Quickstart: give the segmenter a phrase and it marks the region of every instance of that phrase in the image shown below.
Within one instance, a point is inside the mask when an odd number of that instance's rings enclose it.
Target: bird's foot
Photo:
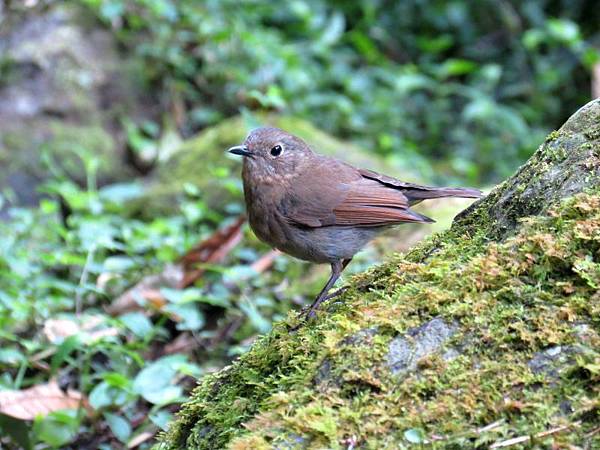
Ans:
[[[289,325],[288,326],[288,332],[290,333],[294,333],[296,332],[306,323],[307,319],[305,315],[301,313],[299,315],[297,324],[293,326]]]
[[[313,305],[308,305],[301,309],[298,315],[298,323],[294,326],[288,328],[290,332],[294,332],[301,328],[303,325],[316,315],[315,310],[311,306]]]
[[[339,296],[341,295],[348,290],[348,286],[345,286],[338,289],[332,293],[328,295],[324,298],[324,301],[326,301]]]
[[[325,296],[321,299],[317,299],[313,304],[303,307],[300,311],[298,315],[298,324],[293,327],[289,328],[289,332],[295,332],[311,319],[316,316],[316,311],[323,302],[331,299],[337,297],[345,292],[349,288],[345,286],[345,287],[340,288],[330,294]]]

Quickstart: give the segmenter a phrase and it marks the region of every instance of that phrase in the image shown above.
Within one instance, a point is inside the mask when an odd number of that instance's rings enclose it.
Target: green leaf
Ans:
[[[530,50],[535,50],[539,45],[543,43],[546,37],[545,33],[538,29],[532,29],[526,31],[522,37],[523,45]]]
[[[444,76],[458,76],[468,74],[474,71],[478,66],[475,62],[463,59],[449,59],[444,62],[439,70],[440,74]]]
[[[271,321],[266,319],[259,311],[255,304],[250,301],[246,300],[240,303],[240,308],[245,314],[248,318],[254,327],[261,333],[266,333],[271,330],[272,325]]]
[[[144,313],[140,312],[133,312],[124,314],[119,318],[123,324],[139,338],[144,339],[152,333],[153,327],[152,323]]]
[[[33,432],[38,439],[53,447],[59,447],[64,445],[71,441],[76,434],[79,427],[79,422],[78,415],[76,410],[66,410],[64,411],[55,411],[44,417],[39,417],[35,419],[33,427]]]
[[[319,44],[327,46],[330,46],[336,43],[340,39],[343,34],[345,26],[345,20],[344,15],[339,12],[334,12],[329,21],[325,27],[322,35],[319,40]]]
[[[0,363],[8,365],[16,365],[26,360],[25,355],[15,347],[0,348]]]
[[[76,349],[81,348],[81,343],[78,335],[73,335],[66,338],[58,347],[55,353],[52,357],[51,362],[51,368],[53,374],[72,352]]]
[[[158,404],[165,404],[177,401],[182,394],[182,387],[173,385],[173,380],[178,371],[178,366],[186,362],[185,356],[181,355],[172,355],[160,359],[150,364],[140,371],[134,380],[133,387],[134,391],[139,394],[151,403]]]
[[[254,277],[258,274],[250,266],[246,265],[236,265],[228,268],[225,273],[224,278],[224,283],[237,283],[245,281]]]
[[[163,309],[164,311],[174,315],[177,322],[176,328],[179,330],[198,330],[202,329],[205,323],[204,315],[195,303],[184,303],[182,304],[168,304]]]
[[[197,288],[189,288],[181,290],[179,289],[165,288],[161,288],[160,291],[163,296],[171,303],[184,303],[193,302],[202,297],[202,290]]]
[[[114,203],[122,203],[139,197],[144,194],[143,186],[140,182],[121,183],[116,183],[104,187],[99,190],[99,195],[101,199],[113,202]]]
[[[431,36],[417,36],[416,42],[421,50],[428,53],[440,53],[446,50],[451,47],[454,43],[454,39],[452,35],[448,34],[443,34],[435,37]]]
[[[579,26],[575,23],[569,20],[565,19],[550,19],[546,22],[551,36],[560,41],[566,43],[573,43],[580,40]]]
[[[130,423],[124,418],[118,415],[110,413],[104,413],[104,417],[108,424],[114,436],[122,442],[126,443],[131,435],[132,429]]]
[[[135,396],[127,390],[111,386],[108,381],[103,381],[95,386],[90,393],[88,398],[90,405],[93,408],[97,410],[110,406],[124,406],[128,401],[132,400]]]
[[[104,260],[103,265],[103,270],[109,272],[118,272],[116,273],[124,272],[131,268],[135,266],[135,261],[131,258],[124,256],[109,256]]]
[[[0,413],[0,435],[4,435],[8,436],[23,449],[27,450],[31,449],[30,432],[30,427],[27,422],[5,415]]]
[[[126,390],[130,389],[132,384],[132,380],[120,373],[114,372],[106,372],[102,374],[102,379],[111,386],[121,389]]]
[[[155,412],[149,414],[149,417],[152,422],[163,431],[166,431],[172,419],[173,415],[172,413],[166,410],[161,409]]]

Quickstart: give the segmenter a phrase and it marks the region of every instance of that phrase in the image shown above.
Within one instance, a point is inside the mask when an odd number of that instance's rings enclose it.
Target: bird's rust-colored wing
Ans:
[[[346,198],[333,209],[336,219],[336,225],[350,225],[375,226],[406,222],[432,222],[434,221],[409,209],[409,201],[401,191],[393,189],[369,179],[363,178],[350,184]]]
[[[409,200],[401,190],[372,179],[364,177],[357,169],[334,159],[325,158],[312,167],[307,177],[300,176],[294,180],[294,187],[285,197],[286,201],[279,210],[289,221],[303,226],[316,227],[336,225],[347,226],[382,226],[408,222],[432,222],[434,221],[409,209]]]

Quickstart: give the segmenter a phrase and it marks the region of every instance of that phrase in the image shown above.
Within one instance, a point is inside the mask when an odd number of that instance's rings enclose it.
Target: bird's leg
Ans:
[[[332,273],[328,281],[324,287],[310,306],[306,315],[307,319],[312,317],[322,302],[339,294],[343,291],[339,290],[328,296],[327,294],[334,285],[337,280],[340,276],[343,271],[350,262],[352,258],[348,258],[340,261],[341,260],[336,261],[331,264]]]
[[[347,258],[343,260],[342,261],[342,266],[341,271],[340,273],[344,271],[347,266],[352,260],[352,257],[348,258]]]
[[[345,268],[350,262],[352,258],[332,262],[331,265],[332,272],[330,277],[326,284],[315,299],[308,309],[300,313],[300,323],[291,329],[291,331],[295,331],[299,329],[306,320],[314,316],[316,310],[322,302],[339,294],[344,291],[340,289],[328,296],[327,293],[335,283]]]
[[[342,271],[342,262],[338,260],[331,264],[331,274],[329,279],[310,306],[306,314],[306,318],[309,318],[313,316],[315,311],[324,300],[328,292],[333,286],[339,277]]]
[[[336,297],[340,295],[345,292],[348,288],[348,286],[344,286],[336,290],[332,293],[328,295],[327,294],[323,300],[324,301],[326,301]],[[352,258],[347,258],[342,261],[342,265],[341,272],[343,272],[347,266],[352,260]]]

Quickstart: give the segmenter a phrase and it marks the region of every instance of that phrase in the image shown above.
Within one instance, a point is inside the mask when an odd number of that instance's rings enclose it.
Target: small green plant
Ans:
[[[245,350],[257,332],[269,331],[272,320],[290,309],[290,302],[275,303],[270,296],[259,293],[281,282],[287,261],[276,261],[273,269],[260,277],[249,267],[260,255],[255,241],[247,240],[231,253],[227,266],[216,264],[206,265],[204,276],[189,288],[161,288],[156,294],[163,303],[157,308],[144,298],[131,310],[108,312],[118,296],[147,276],[158,274],[206,237],[233,218],[210,212],[190,186],[177,215],[143,220],[128,217],[128,202],[144,193],[144,186],[137,181],[98,188],[95,184],[97,164],[93,156],[82,152],[88,183],[84,189],[61,175],[47,182],[42,189],[46,194],[38,209],[9,207],[0,227],[0,391],[20,392],[57,382],[63,390],[74,390],[86,400],[75,409],[69,409],[22,421],[0,414],[0,430],[23,448],[61,448],[67,445],[82,445],[95,434],[100,423],[107,425],[111,432],[100,433],[103,445],[124,445],[146,432],[152,434],[165,427],[172,413],[186,397],[197,379]],[[164,349],[177,338],[190,341],[185,351]],[[45,395],[36,391],[33,395],[43,404]]]

